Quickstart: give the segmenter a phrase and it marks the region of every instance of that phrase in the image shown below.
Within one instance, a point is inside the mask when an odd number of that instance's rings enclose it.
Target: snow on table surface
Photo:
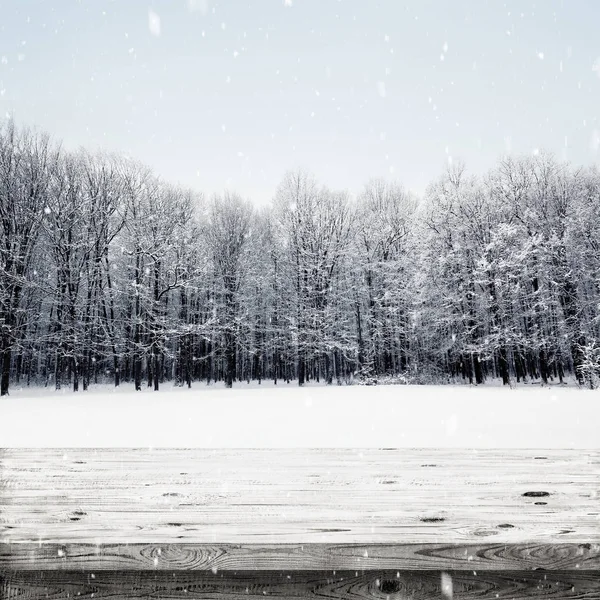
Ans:
[[[134,392],[130,383],[115,389],[108,385],[92,386],[87,392],[55,391],[48,388],[13,389],[9,397],[0,398],[0,447],[83,447],[296,448],[368,447],[421,448],[558,448],[588,449],[600,447],[600,391],[581,390],[574,386],[523,386],[512,390],[499,386],[308,386],[301,388],[293,384],[235,384],[233,389],[196,383],[191,390],[164,385],[160,392],[146,391]]]

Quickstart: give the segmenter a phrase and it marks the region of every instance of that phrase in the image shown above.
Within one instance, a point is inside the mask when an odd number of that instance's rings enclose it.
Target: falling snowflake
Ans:
[[[204,15],[208,13],[208,0],[188,0],[188,8],[190,12],[199,12]]]
[[[161,22],[160,18],[157,13],[156,13],[150,9],[148,13],[148,27],[151,34],[157,37],[159,37],[161,33]]]
[[[590,149],[595,153],[597,152],[600,147],[600,133],[598,130],[594,130],[591,137],[590,144]]]
[[[381,81],[377,81],[377,89],[378,93],[381,98],[385,98],[386,96],[386,91],[385,82]]]
[[[447,600],[452,600],[453,596],[453,586],[452,577],[448,574],[442,571],[441,578],[441,590],[443,598]]]

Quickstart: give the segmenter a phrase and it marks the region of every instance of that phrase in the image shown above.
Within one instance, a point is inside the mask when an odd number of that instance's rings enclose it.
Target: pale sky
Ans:
[[[0,0],[0,117],[13,116],[18,124],[36,126],[63,140],[65,147],[101,148],[130,155],[152,167],[163,178],[210,194],[229,187],[260,205],[270,201],[286,170],[302,167],[312,171],[321,183],[357,193],[370,177],[393,178],[419,193],[453,160],[463,160],[470,172],[483,173],[504,153],[530,154],[542,148],[580,165],[600,160],[600,0],[409,0],[155,0],[151,2],[136,0]]]

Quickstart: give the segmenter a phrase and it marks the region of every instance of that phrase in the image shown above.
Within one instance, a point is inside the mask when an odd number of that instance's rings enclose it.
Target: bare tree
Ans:
[[[56,151],[51,148],[48,137],[25,130],[19,131],[11,120],[0,129],[0,218],[2,226],[0,232],[0,346],[1,361],[0,395],[8,394],[12,354],[19,342],[22,322],[20,312],[23,293],[28,284],[29,270],[33,260],[44,210],[50,178],[49,171],[56,157]]]
[[[239,302],[238,294],[245,271],[244,252],[250,232],[252,213],[252,206],[236,194],[227,192],[222,196],[215,196],[210,204],[207,226],[205,236],[211,251],[216,280],[218,284],[216,294],[219,317],[219,328],[223,335],[223,349],[225,361],[225,382],[227,387],[231,387],[236,377],[236,358]]]

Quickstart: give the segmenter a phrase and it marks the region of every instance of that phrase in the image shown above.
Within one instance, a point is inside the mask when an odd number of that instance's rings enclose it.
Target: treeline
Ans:
[[[0,391],[3,396],[12,384],[41,384],[85,390],[91,382],[111,380],[140,389],[167,381],[189,386],[195,381],[222,381],[230,387],[235,380],[369,382],[391,377],[416,382],[482,382],[498,377],[507,385],[514,381],[561,381],[570,374],[582,385],[596,387],[600,373],[600,173],[596,168],[575,169],[546,155],[503,160],[483,178],[469,177],[461,166],[448,169],[419,201],[396,184],[374,179],[356,199],[322,186],[302,170],[285,175],[270,206],[260,211],[232,192],[206,199],[200,194],[164,183],[145,166],[118,156],[65,151],[45,135],[7,123],[0,130]]]

